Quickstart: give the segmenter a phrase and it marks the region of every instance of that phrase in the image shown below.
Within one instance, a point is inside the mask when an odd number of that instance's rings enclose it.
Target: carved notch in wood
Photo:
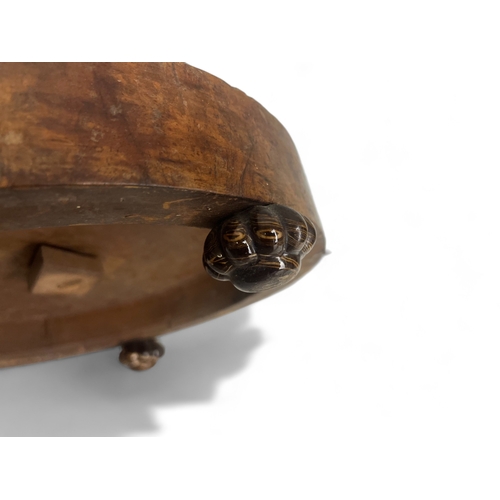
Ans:
[[[292,280],[299,272],[302,258],[312,249],[316,238],[316,231],[311,221],[294,210],[281,205],[270,205],[266,206],[256,206],[234,215],[219,223],[209,234],[205,242],[203,260],[204,265],[209,275],[218,280],[229,281],[239,290],[249,293],[254,293],[282,286]]]

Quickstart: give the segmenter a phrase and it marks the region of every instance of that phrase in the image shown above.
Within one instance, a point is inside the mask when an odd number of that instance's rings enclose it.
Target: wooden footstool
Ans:
[[[121,362],[136,370],[151,368],[164,351],[153,337],[222,315],[272,294],[310,270],[325,253],[324,235],[295,146],[283,126],[254,100],[210,74],[180,63],[18,64],[3,63],[0,69],[0,366],[4,367],[70,356],[122,345]]]

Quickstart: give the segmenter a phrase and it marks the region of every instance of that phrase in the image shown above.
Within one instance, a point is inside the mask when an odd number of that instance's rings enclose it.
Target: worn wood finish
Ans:
[[[210,230],[221,221],[255,205],[279,205],[298,212],[316,228],[317,242],[303,261],[299,276],[311,269],[324,253],[325,243],[322,228],[294,144],[281,124],[254,100],[211,75],[184,64],[57,64],[0,64],[0,367],[83,353],[165,333],[211,318],[272,294],[272,290],[249,295],[207,276],[202,263],[203,243]],[[30,265],[40,244],[96,256],[103,263],[103,276],[84,296],[30,294],[28,280]]]

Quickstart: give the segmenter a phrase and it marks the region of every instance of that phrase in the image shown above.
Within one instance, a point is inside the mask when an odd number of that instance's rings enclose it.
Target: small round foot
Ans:
[[[152,368],[157,362],[159,358],[163,356],[164,352],[164,347],[154,339],[138,339],[122,344],[122,350],[119,356],[119,361],[129,368],[135,371],[143,371]]]

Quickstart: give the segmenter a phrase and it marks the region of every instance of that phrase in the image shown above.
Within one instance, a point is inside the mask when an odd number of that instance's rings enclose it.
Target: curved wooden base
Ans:
[[[202,248],[213,217],[227,216],[234,203],[218,196],[183,192],[181,196],[174,188],[84,187],[7,190],[0,190],[0,204],[4,207],[0,238],[0,303],[2,307],[0,318],[0,366],[4,367],[79,354],[115,346],[132,339],[152,337],[189,326],[223,314],[265,297],[271,292],[250,295],[237,290],[230,283],[215,281],[206,273],[202,261]],[[41,245],[96,257],[102,266],[102,276],[92,288],[82,296],[69,293],[33,293],[29,286],[29,277],[33,259]],[[319,243],[304,260],[300,274],[304,274],[322,256],[324,244]],[[175,225],[178,219],[205,227]],[[42,227],[48,220],[60,227]],[[202,195],[205,203],[199,203]]]

